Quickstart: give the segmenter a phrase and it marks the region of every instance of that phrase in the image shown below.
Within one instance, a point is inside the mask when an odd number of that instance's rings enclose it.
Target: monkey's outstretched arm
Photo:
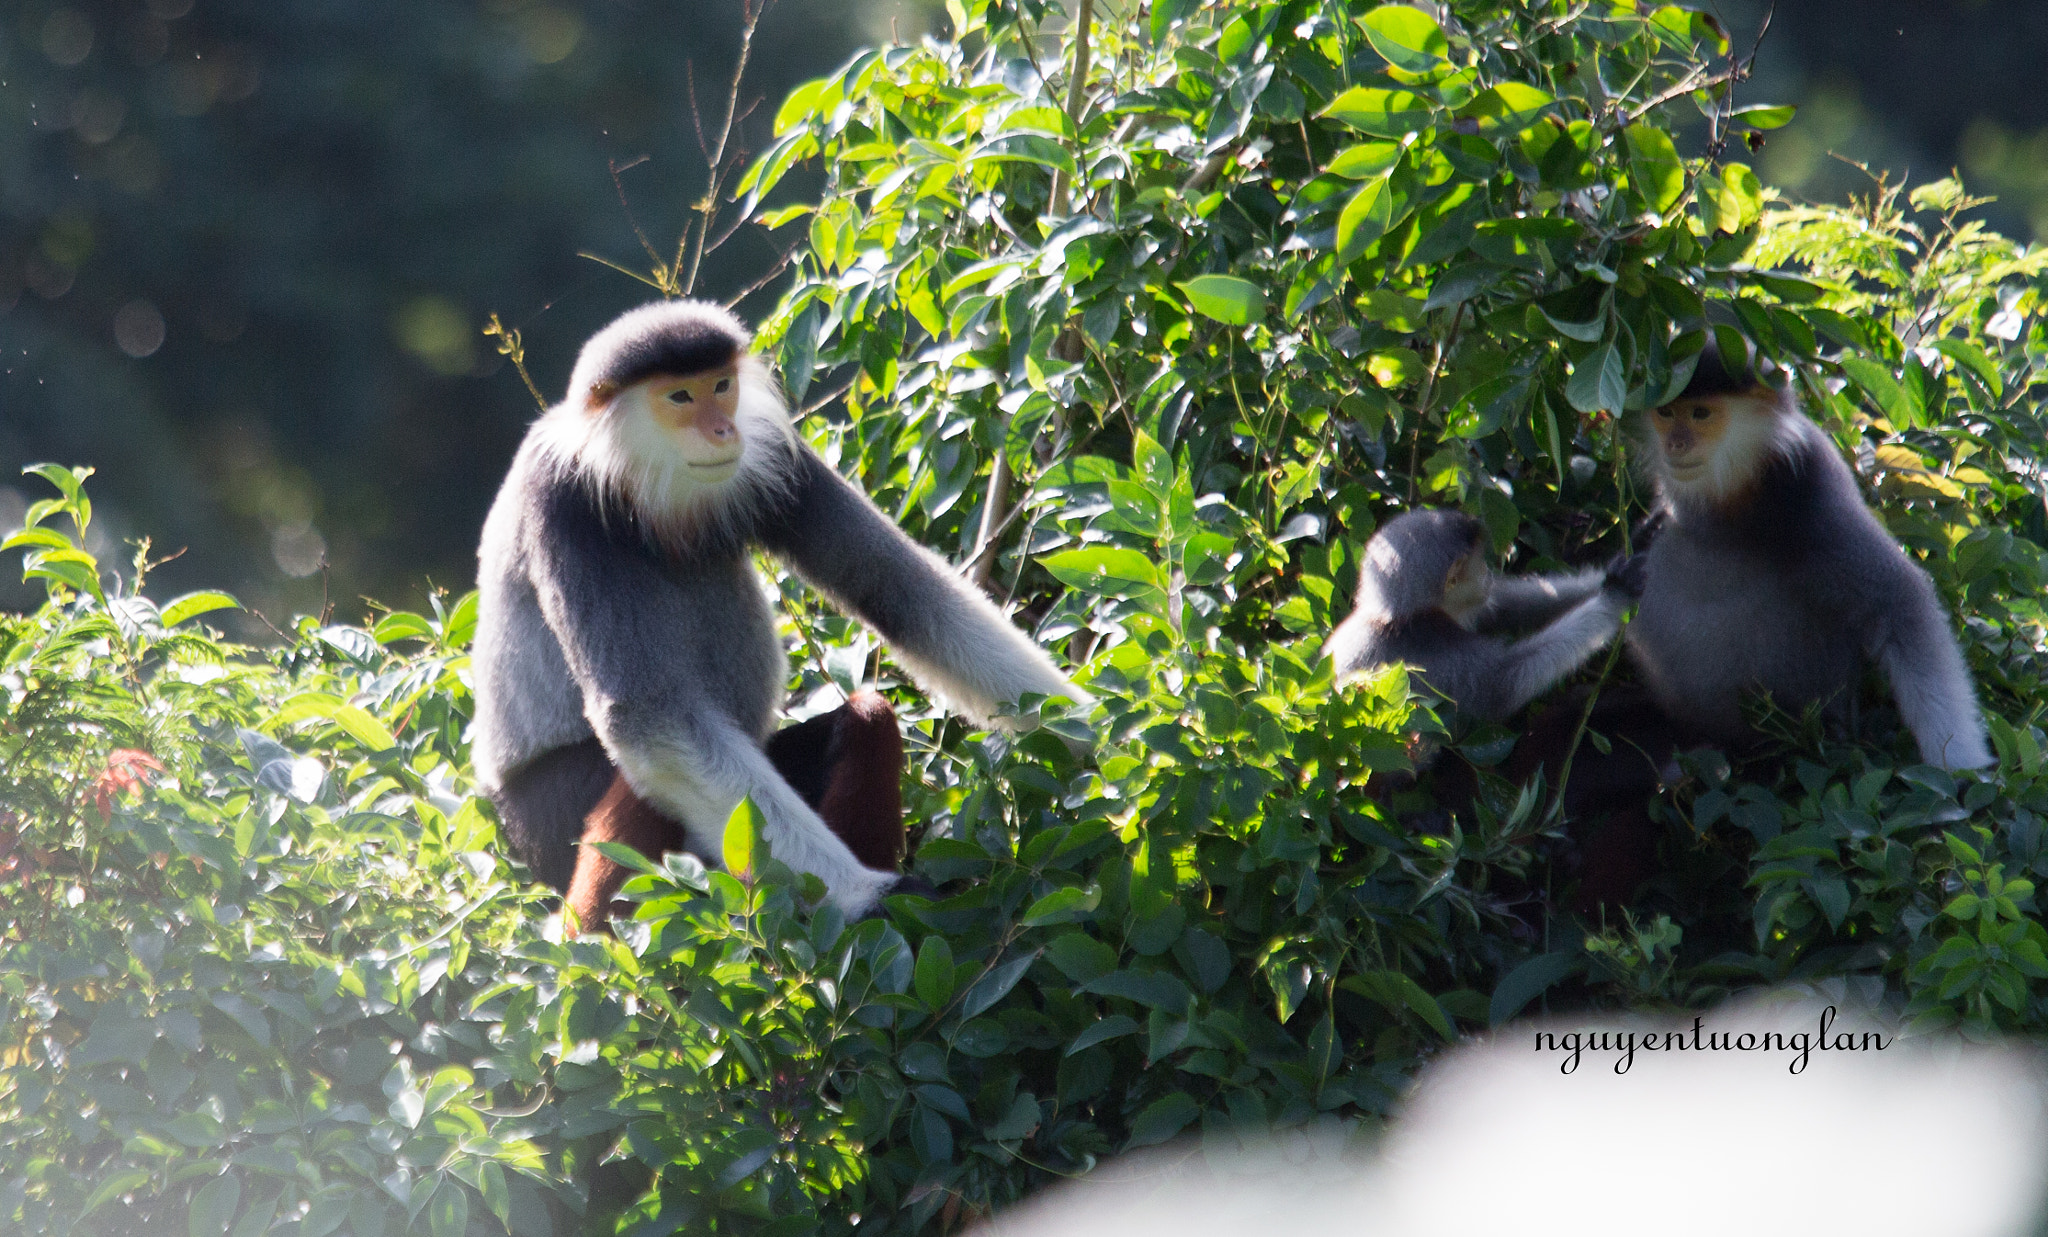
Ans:
[[[585,716],[634,791],[683,824],[692,849],[711,859],[720,855],[725,821],[743,796],[751,795],[764,816],[764,834],[774,858],[823,879],[834,902],[852,916],[870,910],[895,875],[867,869],[775,769],[758,743],[735,716],[723,688],[733,687],[729,642],[719,635],[744,626],[733,613],[759,583],[742,559],[711,568],[687,590],[666,576],[653,554],[610,533],[565,483],[539,501],[531,569],[544,618],[558,640],[583,699]]]
[[[1885,672],[1902,719],[1914,736],[1923,762],[1956,770],[1978,768],[1995,763],[1987,742],[1970,675],[1931,582],[1917,567],[1901,561],[1900,570],[1890,575],[1888,596],[1877,614],[1871,652]]]
[[[1475,617],[1475,629],[1485,632],[1513,630],[1532,630],[1550,623],[1598,593],[1604,578],[1602,571],[1591,569],[1575,573],[1534,576],[1499,576],[1493,582],[1487,605]]]
[[[1594,592],[1547,627],[1506,647],[1497,666],[1488,674],[1495,706],[1485,714],[1496,720],[1504,719],[1578,669],[1614,637],[1628,603],[1625,597],[1611,589],[1598,589],[1597,577]]]
[[[800,443],[792,467],[794,500],[760,531],[760,540],[838,606],[876,629],[919,683],[936,692],[953,707],[985,724],[1024,692],[1063,696],[1083,704],[1092,699],[1057,669],[1047,654],[1014,626],[992,602],[955,574],[941,557],[912,541],[860,491]]]

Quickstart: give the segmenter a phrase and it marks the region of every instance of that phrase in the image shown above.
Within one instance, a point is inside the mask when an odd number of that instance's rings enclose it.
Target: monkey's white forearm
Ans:
[[[1041,648],[1014,627],[996,606],[948,571],[938,571],[924,586],[933,621],[923,629],[929,638],[892,643],[892,650],[915,679],[963,713],[987,725],[1003,706],[1015,704],[1024,693],[1066,697],[1085,706],[1093,698],[1063,675]]]
[[[816,874],[826,885],[830,899],[851,917],[870,911],[895,875],[866,868],[777,772],[763,751],[733,725],[715,723],[689,726],[686,731],[660,737],[600,734],[633,790],[682,824],[692,852],[715,863],[721,855],[726,822],[743,797],[751,796],[764,817],[763,836],[773,857],[796,871]]]
[[[789,510],[774,527],[763,529],[763,540],[836,604],[878,630],[910,674],[954,708],[985,724],[1026,693],[1065,697],[1084,704],[1092,699],[1057,669],[1049,657],[980,592],[960,579],[942,558],[907,538],[870,500],[806,448],[800,448],[791,468],[796,494]]]
[[[1614,594],[1595,590],[1595,594],[1539,632],[1508,647],[1507,652],[1511,696],[1498,716],[1504,717],[1515,712],[1562,679],[1576,671],[1613,638],[1628,603]]]
[[[1985,731],[1965,663],[1945,631],[1909,647],[1896,638],[1886,643],[1880,657],[1902,719],[1915,738],[1922,762],[1952,769],[1974,769],[1996,763],[1986,741]]]

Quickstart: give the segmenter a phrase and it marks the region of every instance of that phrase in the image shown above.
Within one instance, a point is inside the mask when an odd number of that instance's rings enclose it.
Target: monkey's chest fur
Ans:
[[[1839,702],[1858,675],[1866,619],[1852,595],[1828,589],[1825,569],[1816,570],[1796,548],[1697,533],[1682,527],[1667,530],[1651,548],[1646,589],[1627,637],[1631,655],[1667,714],[1714,737],[1734,742],[1747,734],[1739,703],[1744,692],[1768,692],[1779,707],[1796,712],[1812,702]]]
[[[668,729],[670,713],[715,709],[757,740],[768,735],[789,671],[761,580],[740,539],[679,554],[636,522],[598,500],[580,483],[524,450],[486,524],[480,564],[478,633],[472,657],[478,715],[473,733],[476,770],[487,788],[540,754],[594,737],[592,709],[611,710],[614,728],[657,735]],[[578,640],[567,646],[556,627],[573,622]],[[544,601],[544,579],[554,580],[555,597]],[[555,571],[536,569],[552,555]]]

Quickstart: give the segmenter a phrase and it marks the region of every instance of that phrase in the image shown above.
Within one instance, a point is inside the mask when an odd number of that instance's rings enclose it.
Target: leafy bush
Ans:
[[[1193,1133],[1215,1148],[1282,1137],[1308,1149],[1365,1137],[1424,1057],[1529,1006],[1703,1005],[1753,983],[1813,983],[1976,1032],[2048,1024],[2035,877],[2044,873],[2045,559],[2042,258],[1976,229],[1951,181],[1838,209],[1784,205],[1723,154],[1737,135],[1785,123],[1784,109],[1736,109],[1728,40],[1704,14],[1628,3],[1390,7],[1166,0],[1058,43],[1040,35],[1041,4],[955,3],[956,41],[872,52],[791,96],[741,192],[760,218],[809,229],[797,281],[764,331],[797,398],[827,411],[822,446],[921,539],[952,549],[1078,665],[1100,708],[1051,725],[1096,741],[1082,762],[1052,733],[977,735],[925,708],[874,659],[871,638],[784,579],[799,701],[829,702],[874,666],[909,721],[917,866],[943,893],[850,928],[769,861],[718,874],[677,856],[627,885],[641,907],[619,937],[550,942],[518,873],[482,851],[489,824],[462,765],[464,603],[359,629],[304,622],[277,654],[227,649],[184,626],[201,600],[158,609],[116,590],[43,517],[87,511],[70,472],[21,543],[52,604],[6,627],[7,786],[28,862],[0,965],[11,1024],[29,1029],[0,1074],[0,1124],[11,1150],[0,1217],[138,1227],[192,1208],[304,1233],[581,1224],[594,1231],[946,1231],[1109,1155]],[[1476,512],[1517,571],[1602,559],[1625,546],[1642,497],[1627,463],[1633,417],[1681,387],[1708,329],[1734,331],[1797,368],[1807,404],[1868,477],[1885,518],[1958,609],[2002,764],[1979,778],[1920,767],[1889,708],[1866,709],[1853,734],[1768,715],[1779,750],[1736,767],[1707,753],[1664,804],[1666,871],[1629,913],[1582,922],[1551,864],[1555,796],[1485,776],[1474,818],[1452,823],[1399,780],[1425,742],[1491,771],[1514,735],[1415,710],[1400,669],[1338,685],[1316,653],[1356,582],[1355,547],[1384,515],[1422,501]],[[819,204],[766,205],[786,169],[818,156],[829,177]],[[114,748],[148,751],[166,769],[127,799]],[[1708,115],[1708,158],[1680,157],[1673,108]]]

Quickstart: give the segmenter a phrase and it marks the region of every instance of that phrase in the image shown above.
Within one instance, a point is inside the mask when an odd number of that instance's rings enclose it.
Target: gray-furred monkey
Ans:
[[[1646,588],[1627,645],[1659,705],[1672,719],[1709,739],[1739,743],[1749,735],[1738,704],[1741,691],[1765,690],[1784,708],[1831,701],[1852,690],[1865,656],[1880,664],[1924,763],[1970,769],[1992,763],[1969,675],[1934,587],[1862,501],[1853,475],[1829,438],[1802,414],[1790,391],[1763,384],[1746,363],[1734,373],[1713,346],[1702,356],[1684,396],[1652,413],[1648,458],[1666,520],[1648,555]]]
[[[1501,721],[1575,670],[1612,639],[1630,600],[1631,573],[1626,569],[1526,577],[1494,576],[1487,563],[1484,527],[1476,518],[1450,510],[1417,510],[1400,515],[1381,527],[1365,545],[1354,610],[1339,626],[1324,647],[1340,673],[1401,661],[1418,670],[1425,685],[1477,717]],[[1522,629],[1532,633],[1513,644],[1492,633]]]
[[[692,850],[715,860],[729,811],[749,793],[763,813],[774,858],[823,879],[832,900],[852,916],[871,910],[897,875],[864,867],[772,766],[762,747],[784,693],[788,667],[750,551],[759,546],[779,556],[836,605],[877,629],[915,679],[960,711],[985,722],[1026,692],[1089,701],[1037,647],[933,553],[917,545],[797,436],[779,392],[738,318],[713,304],[683,300],[646,305],[615,320],[582,348],[566,398],[531,427],[485,523],[480,551],[480,605],[473,661],[477,712],[472,745],[478,779],[497,805],[512,848],[546,882],[567,888],[584,819],[618,771],[636,794],[681,823]]]

